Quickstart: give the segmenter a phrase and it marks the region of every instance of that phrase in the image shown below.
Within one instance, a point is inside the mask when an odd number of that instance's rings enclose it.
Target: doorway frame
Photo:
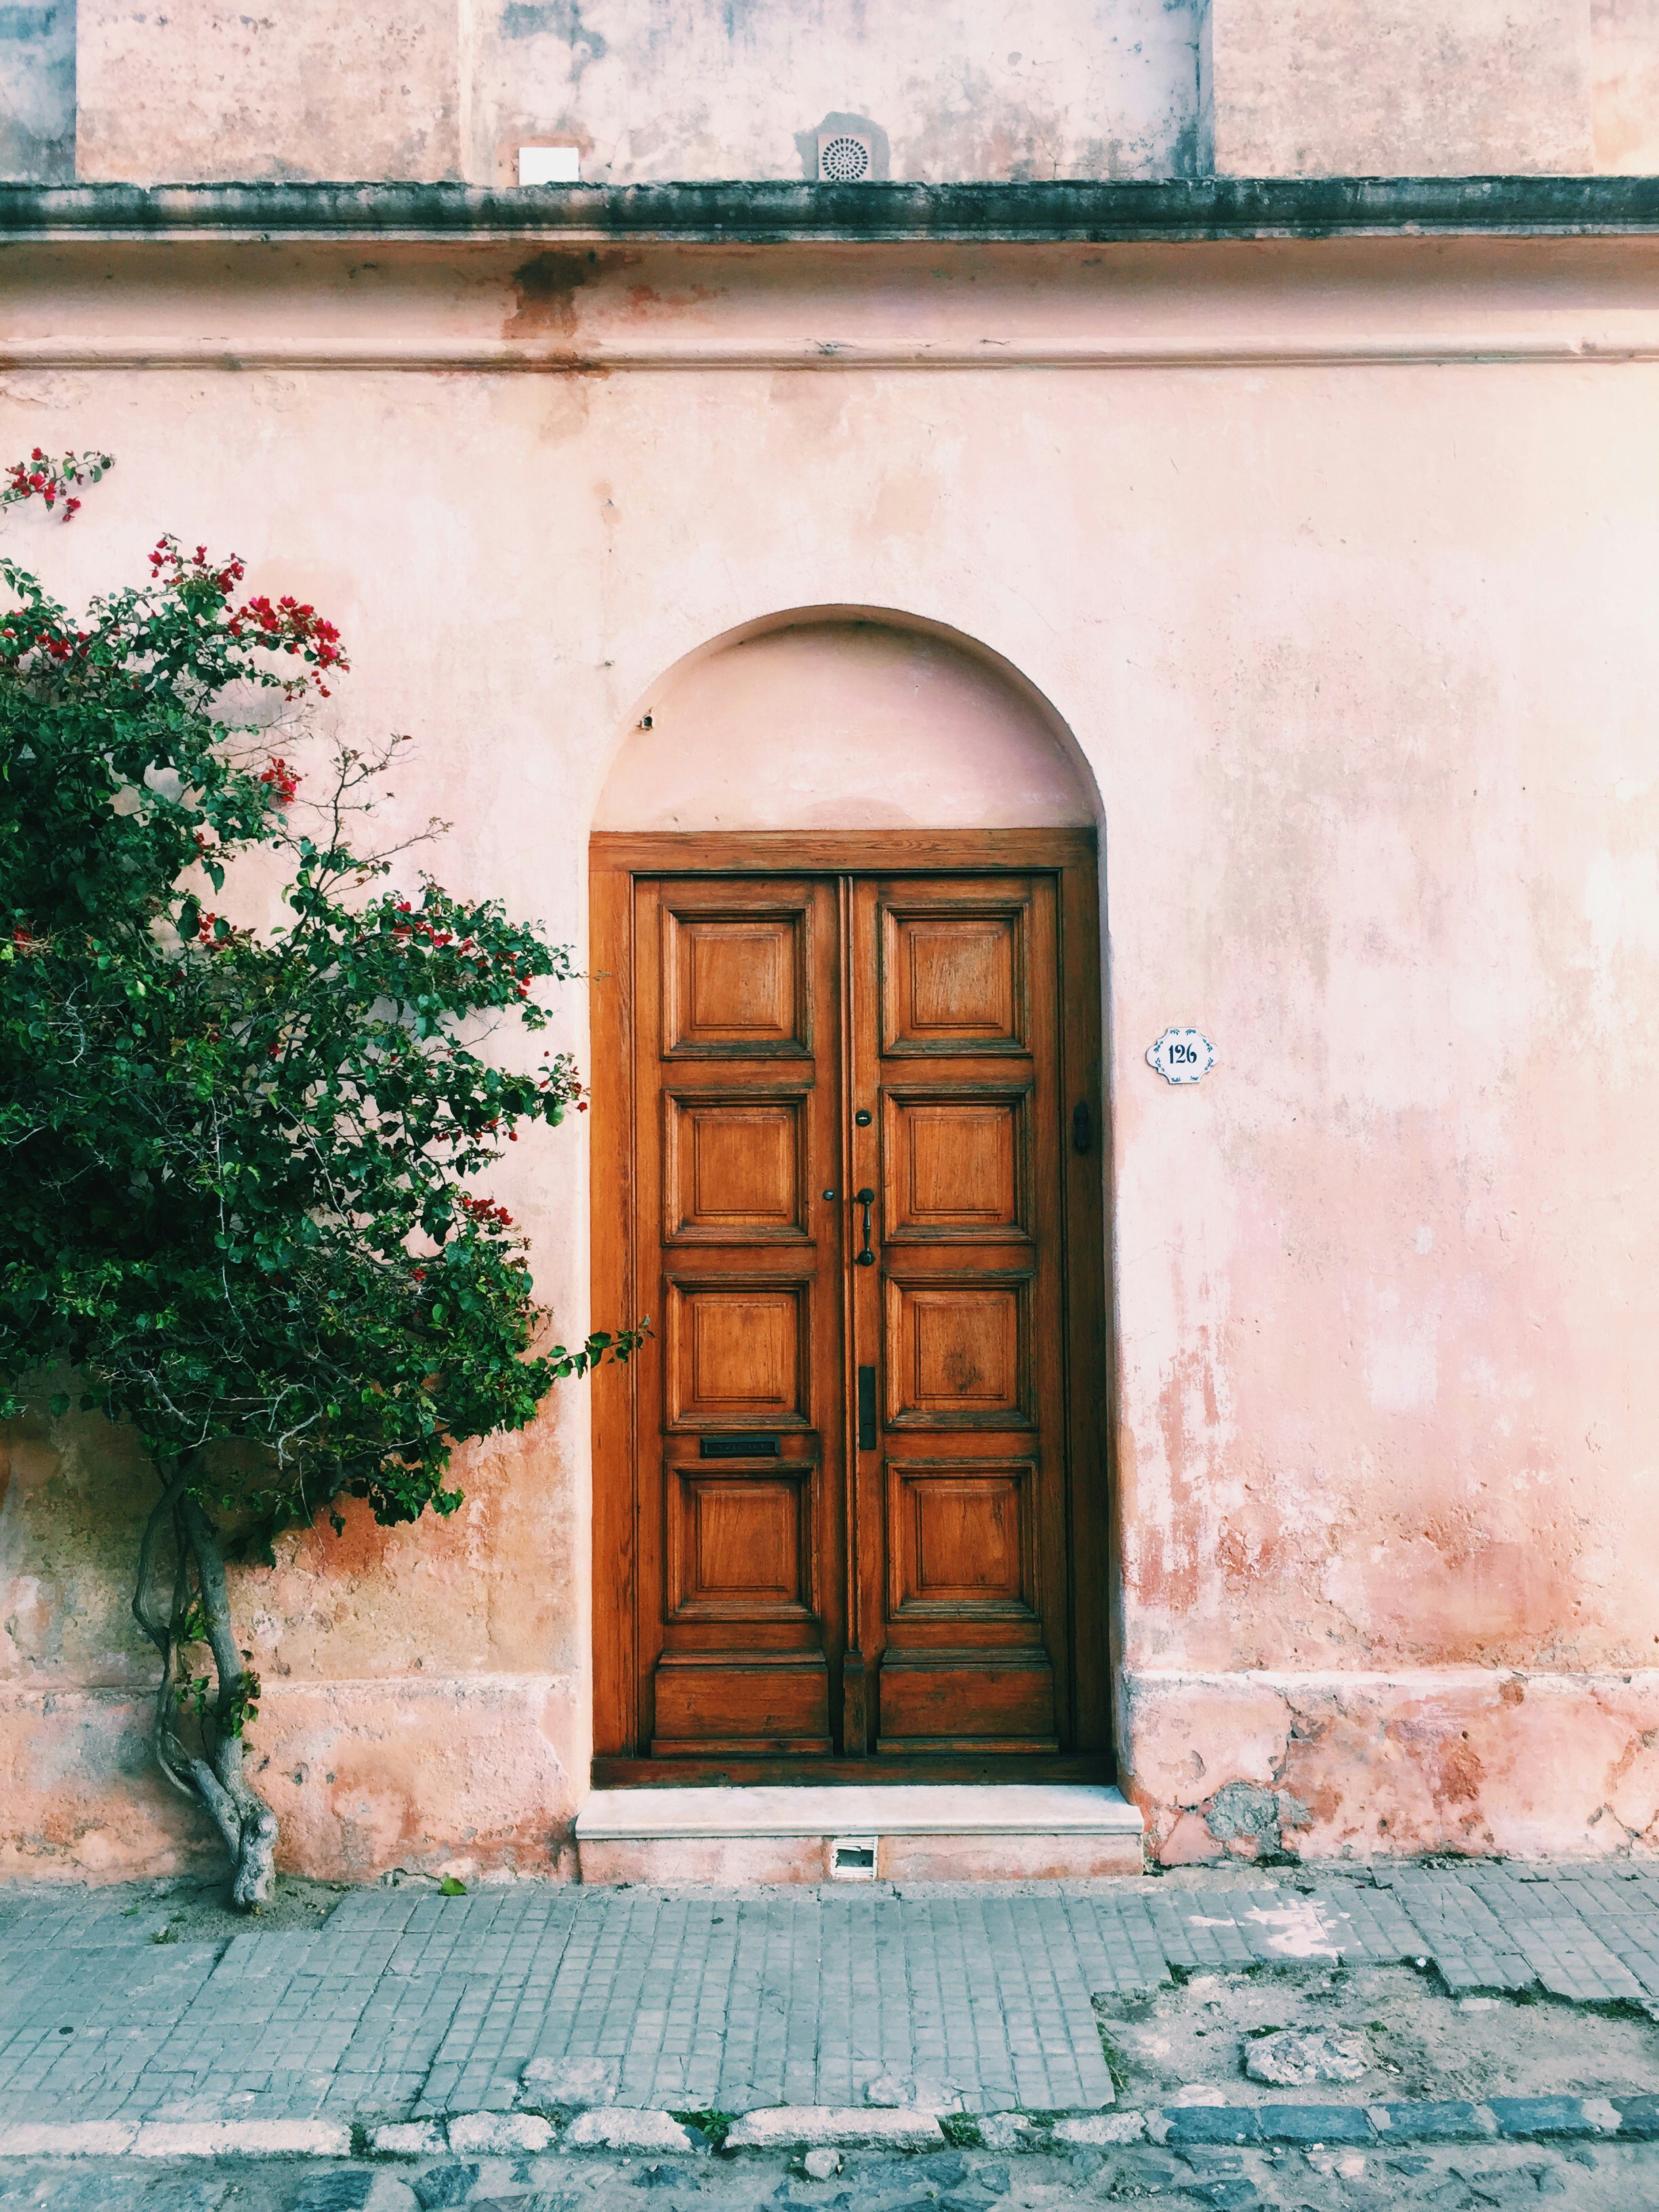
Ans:
[[[1060,1097],[1088,1106],[1093,1129],[1087,1155],[1062,1141],[1062,1285],[1066,1320],[1066,1502],[1072,1654],[1068,1749],[1057,1756],[993,1759],[945,1756],[928,1764],[939,1782],[1111,1780],[1114,1770],[1116,1555],[1113,1446],[1115,1389],[1108,1306],[1111,1127],[1103,1034],[1101,916],[1096,830],[1081,829],[593,833],[590,839],[591,1182],[592,1314],[602,1328],[629,1326],[640,1310],[635,1218],[635,1092],[633,1073],[634,887],[636,878],[804,875],[1048,874],[1057,881]],[[878,1785],[896,1781],[876,1756],[813,1759],[810,1777],[777,1774],[778,1762],[655,1760],[638,1756],[636,1536],[640,1509],[635,1367],[606,1362],[592,1375],[592,1784],[600,1788],[805,1780]]]

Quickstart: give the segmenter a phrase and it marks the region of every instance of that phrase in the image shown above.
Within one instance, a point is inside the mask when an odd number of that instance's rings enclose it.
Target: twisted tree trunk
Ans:
[[[161,1654],[162,1662],[152,1725],[152,1746],[161,1770],[174,1788],[205,1807],[224,1838],[232,1859],[231,1902],[240,1910],[252,1911],[268,1899],[278,1831],[276,1815],[246,1779],[244,1725],[257,1707],[259,1685],[234,1639],[220,1535],[189,1488],[195,1466],[188,1456],[163,1472],[163,1493],[149,1518],[143,1538],[132,1608],[137,1620]],[[157,1540],[170,1524],[173,1540],[174,1572],[170,1601],[164,1615],[151,1607],[149,1596]],[[198,1639],[206,1641],[213,1657],[217,1692],[179,1673],[180,1647]],[[193,1747],[183,1731],[183,1710],[193,1701],[200,1745]]]

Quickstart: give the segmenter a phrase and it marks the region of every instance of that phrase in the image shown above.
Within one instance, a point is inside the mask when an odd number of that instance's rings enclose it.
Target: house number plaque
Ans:
[[[1211,1042],[1194,1028],[1169,1028],[1146,1052],[1146,1062],[1172,1085],[1196,1084],[1208,1073],[1215,1060],[1215,1049]]]

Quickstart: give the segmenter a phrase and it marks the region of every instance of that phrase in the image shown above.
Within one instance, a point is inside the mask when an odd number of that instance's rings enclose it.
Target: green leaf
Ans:
[[[468,1893],[466,1883],[452,1875],[446,1875],[439,1885],[439,1894],[448,1897],[465,1895]]]

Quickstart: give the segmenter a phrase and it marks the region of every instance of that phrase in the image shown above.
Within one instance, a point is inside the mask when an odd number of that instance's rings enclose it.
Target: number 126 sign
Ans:
[[[1146,1063],[1172,1085],[1198,1083],[1211,1068],[1216,1057],[1213,1044],[1198,1030],[1190,1027],[1168,1029],[1146,1052]]]

